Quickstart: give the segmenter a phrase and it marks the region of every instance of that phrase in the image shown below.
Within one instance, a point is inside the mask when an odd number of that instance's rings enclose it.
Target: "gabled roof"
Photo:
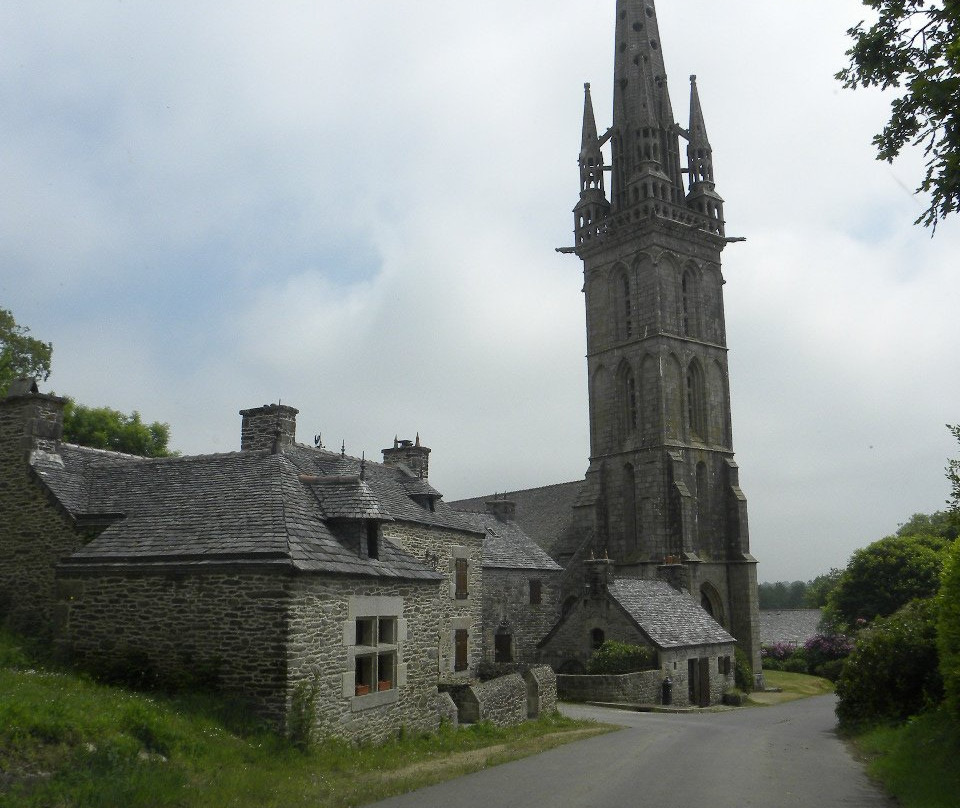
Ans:
[[[34,464],[34,471],[67,510],[81,522],[97,515],[122,516],[111,521],[98,536],[63,562],[71,566],[258,564],[303,571],[440,581],[441,577],[385,538],[381,545],[378,559],[365,558],[345,546],[330,531],[322,495],[318,500],[316,489],[335,489],[336,484],[316,486],[302,479],[303,471],[291,456],[261,451],[153,459],[139,458],[63,444],[59,457],[44,457]],[[357,483],[344,484],[339,499],[332,496],[326,505],[336,517],[389,519],[393,506],[386,506],[377,491]],[[397,502],[403,495],[400,485],[395,485]],[[420,508],[407,497],[411,509]]]
[[[516,503],[516,522],[522,531],[544,551],[555,559],[572,553],[578,544],[573,529],[573,508],[584,481],[579,480],[570,482],[496,495],[490,495],[451,502],[450,506],[460,511],[482,513],[486,512],[485,503],[500,495]]]
[[[518,523],[512,520],[502,521],[492,514],[486,513],[463,513],[464,518],[471,522],[477,529],[484,531],[483,554],[483,566],[493,568],[538,570],[545,571],[561,571],[561,567],[523,532]]]
[[[621,579],[611,580],[607,585],[608,594],[650,639],[654,644],[663,649],[701,645],[732,643],[736,640],[725,630],[686,592],[679,591],[663,580]]]
[[[359,476],[361,463],[364,467],[364,483],[376,497],[382,507],[394,520],[405,521],[475,533],[482,532],[465,519],[463,515],[442,500],[438,492],[407,469],[374,462],[300,444],[295,444],[284,452],[285,456],[305,474],[323,477],[331,474]],[[410,495],[429,493],[434,500],[434,509],[430,510],[424,503],[415,501]]]

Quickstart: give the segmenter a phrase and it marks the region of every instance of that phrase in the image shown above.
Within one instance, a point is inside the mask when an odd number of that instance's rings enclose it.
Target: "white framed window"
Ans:
[[[343,643],[346,648],[346,669],[343,675],[343,697],[351,699],[351,708],[356,711],[397,702],[400,690],[405,684],[407,667],[404,661],[403,648],[408,629],[407,622],[403,617],[403,598],[387,596],[351,596],[349,604],[348,619],[343,625]]]

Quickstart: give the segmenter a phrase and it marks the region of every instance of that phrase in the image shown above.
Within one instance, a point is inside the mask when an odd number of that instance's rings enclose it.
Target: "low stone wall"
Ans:
[[[527,686],[520,674],[511,674],[507,676],[468,686],[464,704],[470,705],[471,701],[476,703],[476,720],[487,720],[498,726],[508,726],[521,723],[527,719]]]
[[[534,666],[524,672],[523,676],[527,689],[527,716],[532,719],[555,711],[557,702],[557,676],[550,666]]]
[[[573,675],[557,674],[556,679],[556,688],[560,698],[573,701],[590,701],[636,703],[661,703],[663,673],[658,669],[619,675]]]

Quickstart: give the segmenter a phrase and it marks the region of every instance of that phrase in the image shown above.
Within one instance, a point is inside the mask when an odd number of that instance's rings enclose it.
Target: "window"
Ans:
[[[605,634],[603,630],[598,628],[596,628],[591,631],[591,646],[593,650],[598,650],[603,644],[605,640]]]
[[[620,279],[621,304],[622,308],[622,317],[620,339],[630,339],[633,335],[633,316],[631,294],[631,286],[629,277],[624,274]]]
[[[466,671],[468,667],[468,631],[465,629],[456,629],[454,637],[455,656],[454,663],[454,671]]]
[[[529,580],[529,603],[532,605],[540,605],[542,602],[542,581],[535,579]]]
[[[513,661],[512,656],[512,635],[507,633],[499,633],[495,635],[495,652],[494,663],[508,663]]]
[[[455,558],[455,598],[459,600],[468,598],[468,560],[465,558]]]
[[[379,559],[379,535],[380,529],[379,522],[375,520],[366,520],[367,544],[367,556],[371,559]]]
[[[681,283],[681,319],[682,333],[687,336],[695,337],[699,336],[699,291],[697,278],[691,270],[685,270],[682,276]]]
[[[687,412],[690,435],[704,442],[707,436],[706,423],[705,389],[703,372],[698,362],[694,359],[688,368],[686,381],[687,395]]]
[[[397,655],[397,617],[358,617],[355,622],[355,695],[359,696],[396,689]]]

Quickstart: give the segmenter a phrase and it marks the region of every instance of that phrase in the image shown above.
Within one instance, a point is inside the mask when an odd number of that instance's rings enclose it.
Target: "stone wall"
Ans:
[[[0,401],[0,622],[19,632],[43,636],[48,633],[55,598],[54,565],[58,559],[76,550],[82,544],[82,537],[70,515],[59,505],[29,464],[30,455],[53,464],[59,460],[56,454],[62,421],[62,400],[52,396],[35,394]]]
[[[672,681],[672,703],[678,706],[696,706],[691,702],[689,672],[690,660],[697,660],[697,664],[707,666],[709,673],[709,705],[720,704],[724,692],[735,687],[734,672],[734,644],[708,645],[665,650],[660,652],[661,679],[669,676]],[[729,659],[729,673],[724,673],[724,659]]]
[[[584,672],[586,664],[594,652],[592,633],[596,628],[604,632],[604,639],[639,645],[649,645],[649,642],[636,625],[605,597],[597,598],[583,598],[569,613],[565,619],[540,647],[540,658],[559,672]]]
[[[483,614],[483,658],[489,662],[495,661],[495,635],[501,632],[501,626],[511,637],[512,662],[532,662],[540,659],[537,644],[555,624],[559,616],[560,578],[562,571],[542,570],[522,570],[484,567]],[[541,582],[541,603],[537,604],[530,603],[530,583],[533,579]]]
[[[360,740],[383,740],[403,728],[427,731],[437,729],[442,706],[436,689],[439,585],[434,582],[407,583],[389,579],[301,576],[236,571],[195,574],[99,574],[63,569],[58,583],[63,619],[59,635],[79,667],[95,670],[111,669],[127,660],[144,663],[163,677],[215,670],[221,691],[250,703],[256,712],[282,731],[288,724],[290,712],[312,702],[316,712],[314,723],[321,735]],[[397,652],[396,670],[390,674],[390,689],[357,696],[355,686],[356,618],[374,613],[395,618],[398,631],[381,649]]]
[[[450,679],[470,678],[481,658],[483,649],[482,596],[484,583],[482,563],[482,534],[406,522],[384,522],[383,535],[401,547],[425,565],[448,577],[438,603],[442,618],[438,628],[441,637],[438,667],[441,677]],[[464,628],[468,633],[468,668],[462,671],[454,671],[454,631]],[[455,562],[458,557],[467,558],[467,597],[462,599],[455,598],[454,574]]]
[[[438,607],[442,586],[434,582],[399,582],[389,579],[305,577],[296,580],[289,618],[289,691],[291,695],[301,688],[315,688],[318,727],[323,734],[359,740],[383,741],[401,728],[430,732],[438,727],[440,716],[448,708],[439,697],[436,684],[439,653],[436,645],[442,614]],[[356,695],[354,672],[356,618],[372,614],[397,617],[398,631],[397,641],[383,646],[388,649],[397,646],[397,675],[389,690]]]
[[[470,723],[481,721],[489,721],[497,726],[509,726],[521,723],[527,719],[527,685],[519,674],[514,673],[484,682],[476,683],[450,693],[457,705],[461,722]]]
[[[125,660],[144,661],[164,678],[200,670],[216,671],[221,690],[250,703],[258,714],[280,727],[284,727],[288,705],[286,644],[292,583],[287,576],[258,573],[228,572],[197,574],[98,573],[64,568],[59,578],[60,610],[59,639],[79,667],[94,670],[114,669]]]
[[[592,701],[614,703],[647,704],[661,704],[662,686],[664,675],[660,669],[619,675],[557,675],[556,685],[559,698],[574,701]]]
[[[558,697],[557,676],[550,666],[541,665],[529,668],[522,675],[527,687],[527,701],[528,717],[533,718],[552,713],[556,710]]]

